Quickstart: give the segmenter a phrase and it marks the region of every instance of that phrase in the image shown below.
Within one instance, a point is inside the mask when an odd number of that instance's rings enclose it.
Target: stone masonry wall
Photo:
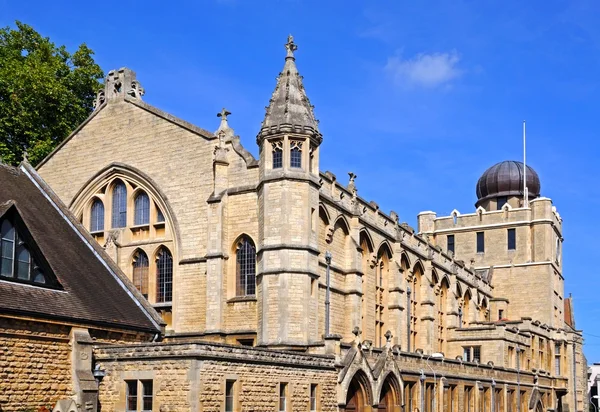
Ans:
[[[222,411],[224,407],[224,390],[227,379],[235,381],[236,411],[277,411],[280,383],[288,383],[289,412],[308,410],[310,384],[318,384],[319,411],[337,411],[336,390],[337,375],[333,357],[306,355],[227,345],[202,343],[158,344],[127,346],[99,347],[94,351],[99,366],[107,372],[100,386],[100,400],[102,409],[108,411],[125,409],[126,380],[153,379],[153,410],[168,411]]]
[[[66,326],[5,318],[0,317],[0,409],[4,412],[19,411],[31,408],[36,409],[42,406],[53,407],[57,400],[70,396],[72,391],[71,376],[71,351],[69,341],[70,327]]]

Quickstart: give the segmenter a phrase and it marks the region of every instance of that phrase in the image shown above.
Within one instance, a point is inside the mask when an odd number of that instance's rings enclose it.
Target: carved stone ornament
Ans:
[[[326,241],[327,243],[331,243],[333,239],[334,228],[332,225],[328,225],[326,229]]]

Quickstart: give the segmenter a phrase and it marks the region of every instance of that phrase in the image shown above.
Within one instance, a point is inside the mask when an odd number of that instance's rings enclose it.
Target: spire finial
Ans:
[[[293,36],[290,34],[288,37],[287,42],[285,45],[285,47],[287,51],[286,59],[290,58],[294,59],[294,53],[298,48],[298,47],[294,42]]]
[[[226,108],[223,108],[222,111],[217,114],[218,115],[216,116],[221,118],[221,121],[227,121],[227,116],[231,114]]]

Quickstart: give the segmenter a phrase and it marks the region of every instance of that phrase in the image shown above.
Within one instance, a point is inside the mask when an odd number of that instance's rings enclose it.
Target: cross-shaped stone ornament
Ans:
[[[294,58],[294,53],[298,48],[298,47],[294,42],[293,36],[290,34],[288,37],[287,42],[285,45],[285,47],[287,51],[287,55],[286,57]]]
[[[222,111],[217,114],[218,115],[216,116],[221,118],[221,120],[227,121],[227,116],[231,114],[232,113],[228,111],[224,108],[223,107]]]

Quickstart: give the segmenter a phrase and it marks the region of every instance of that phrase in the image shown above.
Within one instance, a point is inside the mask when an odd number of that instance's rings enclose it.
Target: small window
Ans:
[[[447,238],[447,251],[453,255],[454,255],[455,251],[455,239],[454,235],[448,235]]]
[[[293,142],[292,145],[290,152],[290,166],[293,168],[301,168],[302,166],[302,156],[301,147],[298,143],[300,142]]]
[[[157,297],[156,301],[160,303],[168,302],[172,301],[173,266],[173,261],[172,256],[169,250],[163,247],[159,252],[157,256]]]
[[[134,225],[149,225],[150,203],[149,198],[147,194],[141,191],[136,197],[134,203]]]
[[[478,232],[476,233],[477,249],[477,253],[484,253],[485,249],[484,238],[484,232]]]
[[[127,401],[126,409],[128,412],[133,411],[137,412],[138,390],[138,380],[132,380],[130,381],[126,381],[127,389],[127,395],[126,393]]]
[[[555,343],[555,350],[554,354],[555,360],[555,376],[560,376],[561,374],[561,344],[559,343]]]
[[[142,388],[142,412],[152,412],[153,396],[153,384],[152,380],[141,380]]]
[[[508,250],[516,250],[516,229],[512,228],[507,230],[507,238]]]
[[[225,412],[234,412],[235,392],[235,380],[227,380],[226,382],[225,395]]]
[[[159,223],[161,223],[165,221],[165,219],[163,213],[160,209],[157,208],[157,217],[156,221]]]
[[[481,360],[481,347],[479,346],[466,346],[468,347],[463,347],[463,360],[467,362],[480,362]]]
[[[279,412],[287,412],[287,383],[280,383],[279,388]]]
[[[122,228],[126,226],[127,222],[127,190],[125,184],[121,182],[117,182],[113,188],[112,193],[112,228]]]
[[[317,410],[317,400],[318,388],[317,384],[311,384],[310,387],[310,412],[316,412]]]
[[[93,203],[91,208],[90,223],[90,230],[92,233],[99,232],[104,230],[104,205],[102,201],[96,198]]]
[[[473,349],[473,361],[476,362],[480,362],[481,360],[481,347],[479,346],[474,346]]]
[[[278,169],[283,167],[283,156],[282,143],[280,140],[278,141],[271,142],[272,146],[272,168],[274,169]]]
[[[507,202],[507,197],[505,196],[501,196],[497,198],[497,210],[502,210],[502,208]]]
[[[505,310],[499,309],[498,314],[498,320],[500,320],[504,319],[504,311]]]

